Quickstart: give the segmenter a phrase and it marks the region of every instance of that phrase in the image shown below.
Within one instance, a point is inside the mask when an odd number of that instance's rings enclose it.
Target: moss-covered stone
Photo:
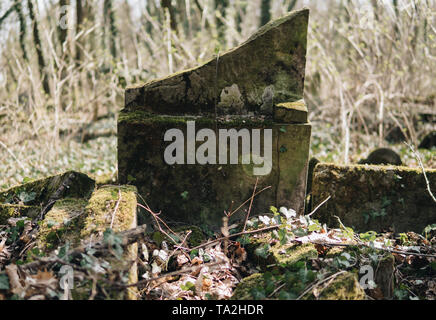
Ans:
[[[6,225],[9,218],[14,218],[18,217],[25,216],[32,218],[36,216],[40,212],[41,208],[37,206],[13,205],[15,204],[0,204],[0,225]]]
[[[91,238],[96,240],[102,237],[104,231],[110,227],[113,221],[112,229],[117,233],[137,227],[137,221],[136,213],[137,207],[136,188],[132,186],[108,186],[95,190],[90,199],[77,199],[69,198],[57,201],[53,207],[46,215],[40,226],[37,236],[37,245],[43,251],[48,253],[62,243],[69,242],[72,247],[77,246]],[[136,263],[131,264],[137,258],[137,243],[127,247],[123,260],[110,259],[112,270],[125,270],[126,265],[130,266],[130,271],[128,275],[129,283],[134,283],[138,282]],[[113,292],[107,292],[114,298],[121,299],[123,295],[131,299],[137,299],[137,290],[133,287],[125,291]],[[73,297],[89,297],[91,286],[83,285],[72,291]]]
[[[324,284],[320,284],[317,288],[318,293],[316,298],[311,291],[304,296],[300,297],[305,300],[364,300],[366,296],[364,291],[360,286],[357,275],[351,272],[346,272],[341,274]],[[235,288],[232,295],[231,300],[254,300],[253,292],[257,290],[260,291],[268,285],[265,279],[265,274],[257,273],[243,279]],[[286,276],[280,279],[283,288],[291,287],[295,287],[295,283],[287,282],[295,279],[295,277]],[[276,294],[267,298],[269,299],[277,299],[277,291]],[[303,289],[307,286],[304,285],[300,287]]]
[[[137,207],[136,188],[133,186],[108,186],[95,190],[86,207],[88,213],[85,218],[83,227],[81,230],[80,234],[82,238],[86,238],[93,234],[96,236],[102,234],[111,224],[113,216],[113,230],[116,232],[127,230],[136,226],[136,213]]]
[[[274,264],[281,265],[289,266],[294,264],[299,261],[311,259],[315,259],[318,257],[318,253],[314,245],[310,243],[305,244],[291,244],[281,245],[277,244],[271,248],[272,258]]]
[[[189,231],[190,233],[189,237],[187,238],[187,242],[188,246],[192,248],[201,245],[206,239],[206,238],[202,230],[198,227],[194,225],[189,226],[185,226],[173,228],[172,229],[180,239],[184,239],[187,235]],[[159,247],[163,241],[172,242],[170,238],[159,231],[154,231],[151,237],[156,243]]]
[[[274,120],[280,123],[308,123],[308,110],[304,100],[300,100],[295,102],[289,102],[277,104],[275,107]]]
[[[296,101],[303,98],[307,42],[307,33],[309,10],[304,9],[291,13],[264,26],[244,43],[237,47],[212,59],[198,67],[171,75],[165,78],[130,87],[126,90],[125,101],[126,108],[130,111],[139,109],[164,114],[174,115],[193,114],[215,114],[215,105],[219,114],[243,114],[249,111],[260,112],[266,112],[272,115],[273,103]]]
[[[359,284],[357,275],[351,272],[347,272],[339,275],[330,282],[328,282],[328,285],[321,290],[317,299],[320,300],[364,300],[366,296],[364,291]],[[314,299],[313,295],[307,299]]]
[[[83,222],[87,214],[86,208],[87,204],[87,200],[81,199],[66,199],[57,201],[53,207],[45,216],[44,220],[41,222],[39,231],[37,237],[37,244],[40,249],[46,252],[57,247],[60,244],[68,241],[72,246],[76,246],[80,244],[80,231],[83,226]]]
[[[277,242],[273,245],[269,247],[268,254],[266,257],[262,257],[256,254],[256,250],[272,243],[272,238],[271,233],[265,233],[250,237],[250,242],[246,246],[247,252],[249,256],[248,259],[256,262],[257,265],[264,271],[272,267],[286,268],[300,261],[306,261],[312,259],[316,259],[318,256],[318,252],[314,245],[310,243],[305,244],[289,243],[282,245]]]
[[[32,205],[40,205],[47,202],[50,198],[62,185],[66,179],[72,177],[72,180],[63,196],[65,198],[89,198],[95,187],[95,181],[91,179],[86,175],[82,173],[71,171],[61,174],[34,181],[13,187],[4,191],[0,192],[0,203]]]
[[[153,210],[162,211],[163,216],[175,221],[200,225],[220,226],[224,209],[228,210],[232,203],[239,204],[250,198],[257,178],[259,190],[268,186],[272,187],[257,196],[253,204],[253,211],[268,211],[270,205],[291,207],[300,212],[304,207],[306,175],[306,166],[309,149],[311,126],[307,124],[277,124],[254,117],[236,117],[216,120],[211,118],[158,116],[136,110],[133,114],[121,112],[118,124],[118,162],[119,182],[136,185],[138,190]],[[253,176],[253,165],[220,165],[168,165],[164,159],[165,148],[171,143],[163,140],[166,131],[172,129],[180,129],[187,137],[187,124],[188,120],[195,120],[195,130],[207,129],[272,129],[272,158],[271,171],[267,176]],[[260,150],[264,149],[264,140],[262,136]],[[234,220],[242,217],[239,215],[234,215]],[[196,145],[197,149],[202,143],[197,141]],[[239,158],[243,157],[239,147]]]
[[[316,212],[315,217],[331,226],[339,225],[335,216],[339,217],[344,225],[351,227],[358,231],[373,230],[379,232],[391,228],[396,232],[402,232],[413,231],[421,233],[426,226],[432,224],[436,219],[435,204],[428,192],[426,182],[421,169],[417,169],[394,166],[371,166],[367,165],[341,166],[330,164],[318,164],[315,169],[312,185],[313,209],[329,196],[332,198]],[[436,185],[436,170],[427,169],[426,173],[431,187]]]
[[[259,273],[257,273],[245,278],[239,283],[235,289],[231,298],[231,300],[253,300],[252,290],[257,287],[263,287],[264,285],[264,279],[263,274]]]

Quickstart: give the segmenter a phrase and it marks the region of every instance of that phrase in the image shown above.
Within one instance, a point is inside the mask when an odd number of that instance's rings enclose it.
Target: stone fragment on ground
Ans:
[[[421,233],[426,226],[433,224],[436,220],[436,206],[427,189],[427,184],[421,169],[417,169],[394,166],[374,166],[368,165],[342,166],[321,163],[317,165],[314,172],[312,185],[313,209],[330,196],[330,200],[315,213],[314,217],[331,226],[339,226],[337,216],[345,226],[353,228],[357,231],[364,231],[373,230],[379,232],[390,230],[397,233],[412,231]],[[430,186],[436,186],[436,169],[427,169],[426,173]]]

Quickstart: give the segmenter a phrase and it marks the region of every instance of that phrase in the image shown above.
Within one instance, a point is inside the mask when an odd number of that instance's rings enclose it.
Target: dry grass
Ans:
[[[211,0],[199,0],[204,10],[200,12],[191,0],[189,13],[179,24],[178,33],[171,32],[168,16],[159,7],[146,12],[144,4],[133,8],[123,1],[115,1],[118,34],[116,38],[117,58],[113,59],[107,44],[108,30],[103,28],[101,13],[102,1],[92,1],[91,16],[96,17],[86,22],[84,30],[76,35],[75,29],[69,30],[67,40],[62,47],[57,38],[57,5],[39,11],[40,31],[50,87],[49,96],[43,93],[36,57],[29,30],[25,40],[30,61],[24,61],[18,38],[18,25],[15,17],[8,18],[7,22],[10,32],[0,56],[0,188],[19,183],[26,177],[33,178],[72,168],[96,175],[108,173],[116,174],[116,137],[95,139],[87,144],[76,143],[74,137],[79,128],[108,113],[116,114],[123,104],[123,89],[125,85],[145,81],[196,65],[217,53],[241,43],[259,27],[260,15],[259,0],[252,1],[232,0],[225,18],[213,10]],[[314,126],[313,154],[322,159],[345,163],[355,161],[374,147],[386,145],[384,137],[391,127],[398,125],[405,130],[409,142],[416,145],[421,135],[433,129],[412,121],[423,101],[436,94],[436,0],[399,0],[398,10],[394,11],[390,1],[379,2],[375,9],[369,2],[325,0],[322,9],[317,1],[305,1],[311,9],[306,89],[306,96],[311,112],[310,118]],[[273,0],[271,12],[274,19],[286,12],[291,0]],[[402,154],[406,163],[414,166],[418,165],[409,151],[400,144],[393,147]],[[422,152],[425,166],[436,166],[436,152]],[[226,25],[225,37],[219,42],[215,16]],[[74,60],[76,47],[80,48],[82,60]],[[296,8],[304,6],[301,0],[296,3]],[[6,9],[7,3],[0,6],[1,13]],[[239,28],[236,21],[239,14],[241,21]],[[427,108],[436,108],[433,101]],[[109,125],[116,126],[113,118]]]

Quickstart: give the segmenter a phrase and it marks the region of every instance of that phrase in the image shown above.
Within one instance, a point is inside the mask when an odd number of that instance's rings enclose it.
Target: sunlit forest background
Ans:
[[[0,8],[0,188],[68,169],[79,170],[101,179],[116,179],[116,117],[123,104],[125,86],[144,82],[197,65],[218,53],[240,44],[261,26],[289,11],[307,6],[311,9],[309,32],[305,98],[308,104],[313,127],[312,154],[321,160],[339,163],[355,163],[376,148],[388,146],[400,154],[405,165],[418,166],[417,161],[403,140],[416,147],[425,134],[435,129],[434,122],[422,120],[436,110],[436,0],[430,0],[341,0],[306,1],[298,0],[72,0],[1,0]],[[426,167],[436,168],[436,151],[419,150]]]

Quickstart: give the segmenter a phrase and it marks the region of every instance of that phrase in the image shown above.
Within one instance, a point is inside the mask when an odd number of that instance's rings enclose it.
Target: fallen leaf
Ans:
[[[192,265],[198,265],[203,264],[203,260],[199,257],[195,257],[192,261],[192,263],[191,261]]]

